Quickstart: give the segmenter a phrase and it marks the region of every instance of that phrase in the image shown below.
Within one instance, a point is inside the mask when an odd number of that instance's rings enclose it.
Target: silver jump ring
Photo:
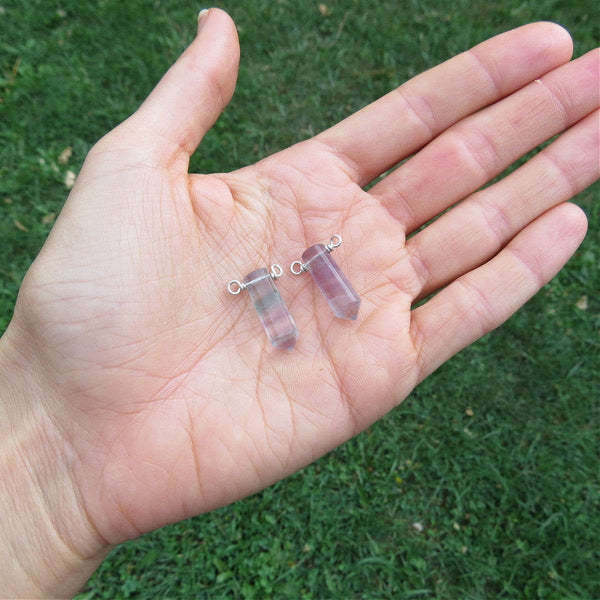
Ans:
[[[273,264],[271,267],[270,275],[274,280],[282,276],[283,275],[283,271],[282,267],[278,264]]]
[[[306,265],[301,262],[303,261],[297,260],[293,262],[292,262],[290,266],[290,271],[295,275],[299,275],[305,271],[306,271]]]
[[[246,288],[245,284],[237,280],[233,280],[231,281],[230,281],[227,287],[229,293],[233,295],[237,295]]]
[[[330,252],[334,249],[338,247],[342,244],[342,239],[341,235],[337,234],[335,234],[330,238],[330,242],[325,247],[328,252]]]

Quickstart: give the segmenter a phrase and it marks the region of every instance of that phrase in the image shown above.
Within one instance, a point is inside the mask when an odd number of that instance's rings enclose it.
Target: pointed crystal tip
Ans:
[[[334,314],[339,318],[350,320],[356,320],[357,318],[361,302],[359,298],[342,304],[340,303],[333,304],[334,310]]]

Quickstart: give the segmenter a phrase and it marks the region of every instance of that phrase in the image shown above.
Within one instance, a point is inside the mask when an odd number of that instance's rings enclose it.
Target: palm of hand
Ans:
[[[146,139],[149,117],[170,93],[168,78],[135,116],[98,144],[88,159],[60,219],[24,284],[14,320],[34,343],[36,359],[57,393],[44,406],[71,450],[73,477],[91,521],[110,543],[230,502],[269,485],[325,453],[384,414],[448,356],[506,318],[564,263],[583,235],[575,236],[541,261],[534,286],[506,262],[501,265],[522,286],[500,307],[480,291],[474,292],[476,320],[464,320],[468,336],[443,350],[431,340],[445,322],[454,323],[439,343],[458,336],[458,326],[472,304],[457,301],[478,285],[459,285],[427,309],[419,326],[410,307],[417,297],[447,283],[425,269],[404,240],[419,222],[409,226],[379,197],[363,191],[364,171],[334,144],[315,138],[232,174],[187,175],[189,149],[178,139],[179,150],[157,160]],[[300,339],[293,354],[271,349],[248,299],[226,294],[227,281],[278,261],[285,268],[308,246],[339,232],[345,241],[336,258],[362,298],[361,310],[356,323],[335,319],[309,277],[284,276],[277,283],[300,330]],[[563,228],[581,231],[581,218],[562,211]],[[537,242],[533,233],[511,252],[525,256]],[[214,27],[227,27],[225,14],[212,10]],[[473,165],[467,161],[457,180],[473,178]],[[448,206],[465,195],[457,183],[456,197],[446,200]],[[462,256],[462,273],[472,268]],[[406,137],[415,137],[414,128],[406,127]],[[497,274],[482,272],[483,280]],[[222,97],[214,117],[225,103]],[[473,190],[484,182],[472,181]]]
[[[182,519],[253,492],[300,468],[371,423],[411,390],[418,378],[415,350],[409,333],[411,301],[418,291],[418,279],[407,258],[402,227],[377,201],[355,184],[339,157],[309,141],[293,149],[286,161],[276,156],[259,165],[220,176],[187,175],[185,171],[128,166],[124,182],[122,156],[101,151],[83,170],[69,204],[86,236],[78,245],[55,244],[65,252],[41,257],[30,276],[29,292],[35,296],[36,335],[65,400],[67,436],[86,470],[78,484],[99,503],[89,508],[101,530],[129,535],[156,527],[155,523]],[[330,233],[341,232],[345,241],[338,258],[363,298],[358,322],[341,322],[334,317],[309,278],[284,277],[277,282],[302,334],[293,354],[272,349],[247,298],[233,298],[224,291],[228,278],[281,259],[285,266],[309,244],[329,237]],[[60,223],[52,236],[62,236]]]

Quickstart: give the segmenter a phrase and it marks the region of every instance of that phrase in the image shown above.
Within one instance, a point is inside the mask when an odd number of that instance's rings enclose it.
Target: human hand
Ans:
[[[357,433],[400,402],[418,382],[456,352],[502,322],[559,270],[585,235],[585,218],[579,209],[564,202],[597,178],[597,52],[564,66],[572,49],[566,32],[553,24],[534,24],[497,37],[420,76],[323,134],[231,174],[188,175],[188,158],[226,104],[233,91],[239,54],[235,30],[225,13],[212,8],[198,37],[137,113],[100,141],[92,150],[56,226],[24,282],[13,321],[2,341],[3,369],[13,401],[5,409],[11,421],[26,429],[27,462],[43,448],[49,455],[47,476],[59,470],[58,489],[38,489],[58,536],[65,539],[64,563],[77,563],[77,556],[100,557],[105,546],[230,502],[284,477]],[[286,266],[309,245],[340,232],[346,242],[336,257],[362,297],[361,313],[356,323],[336,321],[308,278],[285,277],[277,282],[300,329],[300,339],[293,354],[272,350],[247,299],[230,297],[224,289],[228,280],[277,261]],[[510,176],[484,191],[473,193],[526,151],[572,125],[567,134]],[[420,152],[366,192],[361,187],[420,148]],[[37,584],[40,592],[64,593],[77,587],[45,580]],[[460,205],[406,242],[406,235],[460,200]],[[434,299],[411,311],[413,302],[448,284]],[[13,382],[16,368],[32,391],[26,394]]]

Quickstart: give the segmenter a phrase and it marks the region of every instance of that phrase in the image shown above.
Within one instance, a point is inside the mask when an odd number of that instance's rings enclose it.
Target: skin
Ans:
[[[200,23],[198,36],[137,112],[93,146],[56,225],[23,282],[11,324],[0,342],[0,460],[2,528],[0,532],[0,597],[64,597],[77,592],[112,546],[161,526],[222,506],[270,485],[344,442],[400,403],[418,383],[459,350],[502,323],[558,272],[585,237],[585,213],[567,200],[598,178],[598,50],[569,63],[573,46],[567,32],[550,22],[528,25],[492,39],[419,76],[329,130],[239,171],[206,175],[188,174],[188,159],[233,94],[240,55],[235,26],[224,12],[212,8]],[[286,268],[308,245],[329,239],[336,232],[345,240],[334,256],[363,299],[357,322],[335,320],[309,276],[285,276],[276,282],[301,332],[295,351],[288,353],[271,348],[246,295],[228,296],[226,282],[278,261]],[[526,152],[565,129],[561,137],[502,181],[482,190],[481,186]],[[365,193],[363,186],[409,155],[410,159]],[[407,235],[455,203],[455,208],[406,241]],[[413,302],[441,289],[430,301],[411,311]]]

